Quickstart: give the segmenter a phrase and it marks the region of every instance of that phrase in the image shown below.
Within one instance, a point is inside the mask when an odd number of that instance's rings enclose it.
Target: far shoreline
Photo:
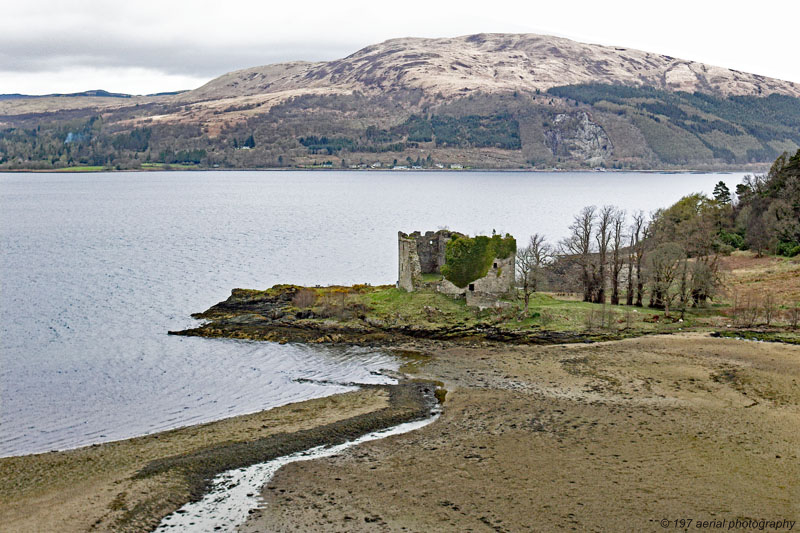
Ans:
[[[92,170],[75,170],[71,168],[53,169],[1,169],[0,174],[7,173],[12,174],[85,174],[108,173],[133,173],[172,172],[321,172],[344,172],[361,173],[365,172],[384,173],[388,172],[417,173],[523,173],[539,174],[560,173],[582,173],[603,174],[607,173],[666,174],[722,174],[745,173],[766,173],[770,166],[753,168],[717,169],[607,169],[600,170],[594,169],[500,169],[494,168],[428,169],[362,168],[358,169],[344,168],[297,168],[275,167],[235,168],[183,168],[123,169],[113,169],[107,168]]]

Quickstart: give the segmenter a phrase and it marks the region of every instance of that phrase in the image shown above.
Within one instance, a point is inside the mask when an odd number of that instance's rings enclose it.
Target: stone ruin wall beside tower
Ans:
[[[417,231],[410,234],[398,232],[398,287],[410,292],[418,288],[422,282],[422,274],[440,273],[441,269],[445,262],[446,243],[454,236],[458,236],[462,234],[445,230],[440,230],[435,232],[429,231],[423,234]]]
[[[464,235],[447,230],[440,230],[436,232],[429,231],[424,234],[417,232],[409,234],[398,232],[398,240],[399,264],[398,287],[410,292],[419,289],[423,282],[422,274],[440,273],[445,260],[446,243],[453,237]],[[488,307],[497,305],[500,297],[508,293],[514,287],[515,273],[514,256],[503,259],[495,258],[491,267],[485,276],[474,281],[464,288],[458,287],[446,279],[440,280],[435,288],[440,292],[455,297],[465,297],[469,306]]]

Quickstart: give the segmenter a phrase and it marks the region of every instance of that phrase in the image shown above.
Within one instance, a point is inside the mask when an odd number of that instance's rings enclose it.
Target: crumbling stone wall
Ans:
[[[514,277],[515,271],[514,256],[503,259],[495,258],[492,265],[485,277],[476,280],[467,287],[465,293],[467,304],[471,306],[486,307],[493,306],[498,303],[498,298],[505,295],[511,291],[514,285]]]
[[[446,244],[455,233],[445,230],[440,230],[436,232],[428,231],[423,235],[420,235],[418,231],[411,235],[415,237],[417,244],[417,251],[420,261],[421,273],[439,273],[445,261]]]
[[[462,234],[445,230],[440,230],[435,232],[431,231],[422,234],[418,231],[408,234],[398,231],[398,258],[399,262],[398,277],[398,287],[410,292],[418,288],[422,282],[422,274],[439,273],[442,265],[444,265],[446,245],[451,238]]]
[[[422,284],[422,274],[431,273],[439,273],[445,262],[445,253],[447,242],[454,237],[462,234],[445,230],[434,232],[429,231],[424,234],[417,232],[409,234],[398,232],[398,252],[399,262],[398,287],[410,292],[419,289]],[[458,287],[446,279],[442,279],[437,286],[438,291],[454,297],[465,297],[468,305],[486,307],[497,305],[500,298],[510,292],[514,285],[514,255],[504,259],[495,258],[486,276],[478,279],[463,288]]]
[[[464,295],[467,289],[458,287],[447,279],[442,279],[439,283],[437,290],[442,293],[455,297]]]
[[[472,292],[484,293],[496,295],[504,295],[513,287],[514,281],[514,255],[504,259],[494,259],[493,263],[486,276],[475,281],[469,285],[474,285]]]
[[[402,232],[398,232],[398,256],[399,260],[398,271],[398,287],[407,291],[411,292],[422,283],[422,275],[419,255],[417,249],[417,241],[415,237],[406,235]]]

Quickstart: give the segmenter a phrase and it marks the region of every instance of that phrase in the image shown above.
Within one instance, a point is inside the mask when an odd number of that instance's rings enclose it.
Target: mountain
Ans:
[[[390,40],[361,50],[343,59],[320,63],[296,62],[252,68],[226,74],[187,94],[189,101],[276,93],[284,91],[313,90],[360,91],[365,92],[420,89],[428,93],[456,97],[474,91],[497,93],[519,91],[545,91],[553,87],[593,83],[648,87],[668,91],[703,92],[721,96],[766,95],[774,93],[800,97],[800,84],[630,49],[580,43],[564,38],[526,34],[481,34],[454,38],[438,39],[407,38]]]
[[[120,93],[113,93],[103,90],[90,90],[76,93],[60,93],[45,95],[29,95],[17,93],[7,94],[0,94],[0,100],[21,99],[48,98],[55,97],[102,97],[125,98],[131,98],[132,95]]]
[[[567,39],[529,34],[483,34],[444,39],[399,38],[362,49],[347,57],[329,62],[290,62],[230,72],[192,91],[141,97],[93,93],[91,98],[48,97],[0,101],[0,167],[29,168],[93,164],[135,168],[143,162],[245,168],[285,166],[459,165],[486,168],[701,168],[705,169],[760,168],[784,151],[795,151],[800,145],[800,84],[631,49],[579,43]],[[35,139],[27,132],[36,127]]]

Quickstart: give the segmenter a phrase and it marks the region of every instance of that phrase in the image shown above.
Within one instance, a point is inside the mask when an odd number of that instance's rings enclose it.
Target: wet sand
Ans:
[[[680,519],[800,519],[800,346],[712,338],[704,333],[632,339],[591,345],[448,347],[444,345],[428,345],[432,360],[418,369],[419,375],[444,381],[448,392],[443,415],[436,422],[416,432],[367,443],[336,457],[288,465],[280,470],[262,492],[267,503],[240,529],[246,532],[299,531],[664,531],[658,521]]]
[[[263,489],[264,504],[240,530],[247,532],[292,531],[662,531],[659,520],[761,518],[798,520],[800,514],[800,346],[716,338],[696,333],[581,345],[517,346],[499,344],[455,345],[443,342],[419,342],[412,346],[431,355],[414,359],[402,369],[424,379],[443,381],[447,394],[442,417],[420,430],[354,446],[337,456],[286,465]],[[377,386],[199,426],[64,452],[0,459],[0,523],[4,532],[150,531],[163,516],[197,495],[210,472],[328,442],[339,441],[416,416],[424,407],[409,387]]]
[[[136,472],[171,459],[189,457],[193,454],[216,451],[235,444],[305,431],[364,415],[376,414],[389,406],[389,388],[371,387],[348,393],[287,405],[263,412],[132,439],[65,451],[0,459],[0,528],[4,533],[21,532],[148,531],[156,526],[160,517],[176,509],[190,498],[192,487],[180,469],[167,469],[155,475],[136,478]]]

